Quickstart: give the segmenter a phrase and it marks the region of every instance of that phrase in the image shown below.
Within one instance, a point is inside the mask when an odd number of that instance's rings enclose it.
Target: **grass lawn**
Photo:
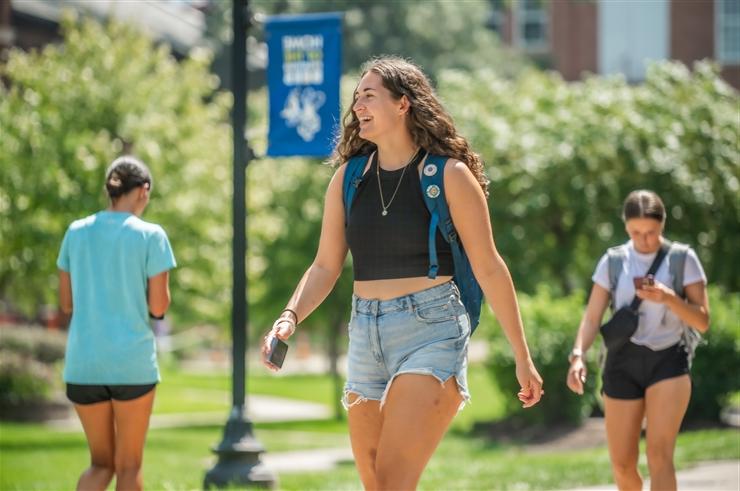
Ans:
[[[565,489],[611,482],[608,453],[606,447],[579,451],[566,451],[547,453],[529,453],[522,447],[498,445],[480,438],[471,438],[455,433],[447,435],[428,465],[418,488],[422,490],[532,490]],[[740,459],[740,435],[737,430],[723,429],[682,433],[677,440],[676,464],[679,469],[700,461],[716,459]],[[330,473],[298,474],[287,474],[280,477],[281,489],[299,490],[344,489],[360,489],[354,466],[347,464]],[[644,463],[640,465],[643,476],[647,476],[647,468]],[[644,440],[641,445],[641,451],[644,456]]]
[[[155,414],[220,411],[227,415],[231,406],[231,373],[201,373],[197,374],[177,371],[171,368],[162,369],[162,382],[157,388],[154,410]],[[268,374],[257,374],[248,376],[247,389],[250,394],[257,394],[283,397],[327,404],[331,404],[332,386],[331,379],[324,375],[301,375],[286,377],[275,377]]]
[[[582,451],[547,453],[527,453],[523,448],[498,445],[480,438],[471,438],[452,431],[443,441],[423,477],[419,489],[567,489],[575,486],[608,482],[610,478],[607,452],[605,448]],[[0,429],[0,490],[46,490],[73,489],[79,473],[87,464],[87,452],[84,438],[80,433],[55,431],[41,425],[2,423]],[[149,490],[181,490],[200,489],[205,471],[215,462],[208,449],[220,439],[222,427],[203,427],[199,428],[155,429],[150,431],[145,456],[145,481]],[[341,446],[347,443],[341,426],[331,422],[307,422],[303,423],[257,425],[256,432],[260,441],[274,452],[301,448]],[[680,468],[698,460],[740,458],[737,430],[703,430],[680,434],[676,459]],[[329,489],[359,489],[359,482],[353,465],[348,463],[330,472],[291,474],[280,475],[280,488],[288,490]]]
[[[420,484],[420,489],[565,489],[577,486],[609,482],[610,476],[607,450],[603,448],[581,451],[564,451],[548,453],[529,453],[522,447],[496,444],[483,438],[471,437],[468,432],[474,421],[491,420],[502,414],[502,398],[481,367],[472,367],[468,376],[474,402],[459,415],[431,461]],[[0,490],[46,490],[73,489],[79,474],[88,461],[85,439],[81,433],[60,431],[36,424],[0,423]],[[180,490],[201,489],[204,474],[215,462],[209,449],[220,441],[223,426],[215,426],[169,429],[151,429],[145,453],[145,481],[148,490]],[[229,406],[230,383],[228,374],[191,374],[165,369],[164,381],[158,389],[155,411],[159,414],[212,411],[222,413],[225,421]],[[271,453],[304,449],[347,446],[346,422],[329,420],[262,424],[255,424],[256,436]],[[679,436],[676,460],[679,467],[701,460],[722,459],[740,459],[740,434],[735,430],[704,430],[684,433]],[[330,404],[333,392],[330,378],[323,376],[277,377],[257,373],[247,382],[251,393],[291,397]],[[360,489],[360,484],[351,461],[330,472],[280,475],[280,488],[288,490],[326,489]]]
[[[165,414],[195,412],[222,412],[226,418],[231,402],[231,388],[230,373],[190,373],[179,371],[171,367],[163,367],[162,372],[163,382],[158,386],[154,409],[154,414]],[[334,401],[333,383],[329,376],[323,375],[274,376],[268,373],[254,370],[249,373],[247,387],[248,393],[291,398],[320,403],[333,407]],[[468,431],[475,421],[485,421],[497,419],[504,413],[503,400],[495,384],[481,365],[470,365],[468,379],[472,402],[455,418],[453,429]]]

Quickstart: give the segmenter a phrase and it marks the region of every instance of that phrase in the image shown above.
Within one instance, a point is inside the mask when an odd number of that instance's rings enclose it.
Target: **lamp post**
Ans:
[[[245,135],[247,108],[247,85],[246,42],[250,19],[247,0],[232,0],[233,39],[232,43],[232,81],[233,103],[232,113],[233,139],[233,273],[232,314],[231,323],[233,344],[232,351],[232,408],[225,426],[222,441],[212,450],[219,456],[216,465],[207,472],[204,479],[204,489],[246,484],[273,488],[276,481],[275,477],[258,458],[265,450],[261,443],[254,437],[252,425],[246,414],[246,361],[245,356],[247,344],[246,219],[246,171],[251,154]]]

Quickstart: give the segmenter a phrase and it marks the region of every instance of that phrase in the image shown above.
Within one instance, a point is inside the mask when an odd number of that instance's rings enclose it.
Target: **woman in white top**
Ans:
[[[670,243],[663,237],[666,216],[665,208],[659,196],[652,191],[640,190],[629,194],[624,203],[623,218],[630,241],[604,255],[599,262],[593,277],[594,285],[571,353],[567,384],[572,391],[582,394],[587,373],[583,357],[597,335],[604,313],[612,300],[615,310],[630,304],[635,295],[641,300],[637,330],[623,347],[608,352],[603,375],[603,393],[607,436],[613,474],[619,490],[642,489],[642,479],[638,471],[639,441],[643,417],[647,419],[646,437],[648,466],[653,490],[677,489],[673,459],[676,438],[690,398],[689,348],[682,340],[690,327],[705,333],[709,327],[709,309],[706,288],[707,281],[699,259],[691,248],[674,243],[656,271],[652,282],[643,279],[661,247]],[[608,257],[616,253],[621,258],[615,262]]]

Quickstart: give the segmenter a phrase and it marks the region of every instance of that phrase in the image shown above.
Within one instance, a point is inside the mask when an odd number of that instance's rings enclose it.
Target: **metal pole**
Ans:
[[[232,0],[233,37],[232,54],[232,82],[233,102],[232,115],[233,137],[233,268],[232,329],[233,346],[232,355],[232,399],[233,405],[225,427],[222,441],[212,450],[219,456],[216,465],[205,474],[204,489],[247,484],[271,488],[275,487],[276,477],[259,461],[259,455],[266,450],[253,434],[252,425],[246,414],[246,389],[247,306],[246,257],[247,244],[246,233],[246,171],[251,152],[245,137],[247,106],[247,86],[246,43],[249,18],[248,0]]]
[[[233,407],[245,406],[245,361],[247,318],[247,304],[246,264],[245,257],[247,248],[246,227],[246,169],[248,165],[247,143],[245,136],[247,101],[246,37],[248,26],[245,20],[248,6],[246,1],[233,0],[232,88],[233,96],[232,121],[233,133],[233,228],[232,261],[233,265],[232,320],[233,399]]]

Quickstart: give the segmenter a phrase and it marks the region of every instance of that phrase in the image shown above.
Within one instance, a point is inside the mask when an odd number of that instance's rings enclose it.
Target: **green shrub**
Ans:
[[[584,308],[584,294],[580,291],[566,297],[554,297],[550,290],[540,285],[535,295],[519,294],[519,302],[531,355],[543,379],[545,394],[538,406],[525,410],[521,410],[521,403],[514,397],[507,398],[506,417],[530,423],[541,424],[567,423],[577,424],[590,414],[596,402],[597,386],[597,364],[593,355],[587,358],[589,375],[584,396],[580,396],[571,392],[565,384],[566,374],[569,366],[567,358],[572,346]],[[515,374],[515,362],[512,351],[498,322],[491,335],[492,345],[491,355],[487,364],[491,373],[504,394],[515,394],[520,389]],[[598,352],[598,346],[589,351]]]
[[[59,331],[30,326],[1,326],[0,331],[0,352],[10,351],[22,356],[32,358],[42,363],[52,364],[63,359],[65,354],[66,335]]]
[[[63,358],[65,353],[66,335],[62,332],[31,326],[0,326],[0,407],[12,407],[49,400],[55,386],[61,382],[57,374],[56,367]]]
[[[566,387],[565,380],[569,365],[567,360],[585,307],[585,297],[582,291],[566,297],[553,297],[551,291],[540,286],[535,295],[519,294],[521,312],[532,357],[544,381],[545,395],[537,406],[523,411],[515,397],[507,398],[506,417],[534,424],[577,423],[590,414],[600,400],[600,365],[601,341],[599,336],[587,357],[589,375],[583,397],[574,394]],[[709,420],[718,421],[721,407],[730,395],[740,389],[740,324],[740,294],[725,294],[721,288],[712,286],[709,289],[711,320],[710,329],[698,350],[692,366],[693,392],[685,421]],[[513,395],[520,389],[514,375],[515,364],[512,352],[498,324],[493,321],[496,326],[491,335],[492,349],[488,364],[490,371],[503,393]]]
[[[216,322],[228,320],[230,221],[223,218],[229,215],[230,200],[222,192],[231,175],[230,127],[228,123],[229,94],[217,91],[217,78],[208,72],[211,56],[205,50],[196,49],[179,63],[165,46],[157,46],[133,26],[112,22],[103,25],[88,19],[76,20],[65,15],[60,25],[63,42],[32,51],[10,50],[6,61],[0,67],[0,119],[0,298],[27,316],[36,311],[39,305],[56,302],[56,258],[65,230],[73,220],[94,213],[108,204],[102,185],[107,164],[123,153],[134,153],[148,163],[156,183],[152,192],[152,204],[146,211],[144,219],[162,224],[169,234],[178,262],[188,266],[172,271],[173,308],[168,317],[176,325],[179,318]],[[70,118],[70,108],[80,109]]]
[[[596,262],[606,248],[627,239],[620,217],[620,207],[628,192],[642,188],[654,189],[662,198],[668,210],[668,237],[694,245],[712,282],[732,291],[740,291],[740,275],[729,265],[740,263],[740,248],[736,247],[740,221],[740,158],[738,114],[739,94],[720,77],[718,66],[707,62],[696,63],[691,70],[681,63],[665,61],[651,65],[643,84],[630,84],[622,77],[591,76],[580,82],[566,82],[557,73],[527,72],[514,80],[504,80],[488,67],[472,73],[446,72],[440,78],[439,91],[460,128],[486,163],[491,182],[489,204],[497,237],[496,244],[509,265],[517,288],[532,293],[540,282],[560,286],[564,293],[591,286],[589,279]]]
[[[686,420],[718,420],[721,407],[731,394],[740,390],[740,328],[740,294],[730,294],[717,287],[709,287],[710,307],[710,329],[704,337],[705,341],[697,350],[692,369],[692,395]]]
[[[54,384],[55,378],[53,369],[49,366],[25,356],[8,350],[0,352],[0,407],[14,406],[43,401],[49,398]]]

